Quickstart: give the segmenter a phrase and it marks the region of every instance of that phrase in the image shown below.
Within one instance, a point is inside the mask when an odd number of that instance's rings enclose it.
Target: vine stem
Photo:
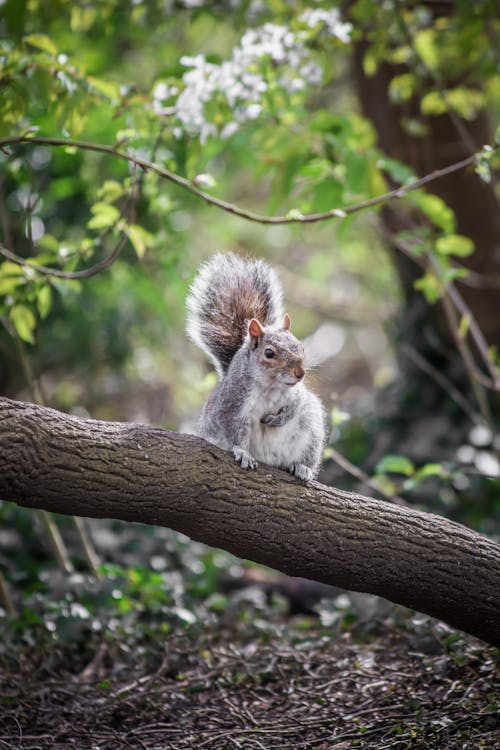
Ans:
[[[278,225],[298,223],[315,223],[330,219],[343,217],[360,211],[364,209],[381,205],[391,200],[402,198],[408,193],[420,188],[433,181],[475,164],[476,156],[472,155],[414,180],[408,184],[371,198],[339,208],[335,208],[319,213],[270,216],[262,215],[242,208],[226,201],[215,197],[199,189],[189,180],[153,162],[111,146],[83,141],[50,137],[23,135],[14,137],[0,139],[0,151],[9,146],[31,143],[48,146],[72,148],[102,153],[127,161],[146,171],[152,171],[212,205],[232,214],[256,223],[271,225]]]

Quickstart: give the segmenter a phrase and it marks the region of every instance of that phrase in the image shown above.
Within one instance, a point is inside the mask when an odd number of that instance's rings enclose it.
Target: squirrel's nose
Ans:
[[[293,373],[294,375],[297,379],[298,380],[302,379],[305,373],[303,368],[299,366],[298,366],[293,369]]]

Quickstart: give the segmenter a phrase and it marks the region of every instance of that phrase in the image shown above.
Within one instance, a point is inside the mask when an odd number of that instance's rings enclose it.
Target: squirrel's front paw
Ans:
[[[286,421],[283,414],[278,412],[277,414],[267,414],[262,417],[260,421],[263,424],[270,427],[275,427],[282,426]]]
[[[294,464],[287,469],[295,476],[301,480],[305,482],[310,482],[313,478],[313,471],[308,467],[302,464]]]
[[[249,452],[244,449],[235,446],[233,449],[233,454],[236,460],[240,463],[242,468],[247,469],[247,468],[254,469],[258,466],[257,462]]]

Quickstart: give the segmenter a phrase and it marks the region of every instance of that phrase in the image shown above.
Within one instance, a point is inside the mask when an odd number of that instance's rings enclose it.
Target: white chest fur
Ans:
[[[309,439],[307,430],[301,429],[301,414],[300,405],[295,414],[284,425],[277,427],[268,426],[261,423],[261,418],[268,414],[275,414],[289,403],[296,400],[300,402],[303,395],[303,387],[301,383],[291,387],[286,386],[273,388],[255,395],[248,404],[246,412],[251,424],[249,452],[258,461],[279,467],[287,467],[296,461],[300,463],[300,457],[304,455],[305,441]]]

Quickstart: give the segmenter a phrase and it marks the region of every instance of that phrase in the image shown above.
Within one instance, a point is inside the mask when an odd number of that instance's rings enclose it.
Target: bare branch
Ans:
[[[29,268],[45,276],[53,277],[63,279],[69,279],[76,280],[89,278],[101,272],[111,266],[121,253],[125,246],[128,238],[124,231],[110,254],[89,268],[78,271],[64,271],[46,266],[37,264],[26,258],[23,258],[13,253],[0,244],[0,254],[9,260],[23,267]]]
[[[226,201],[217,198],[195,187],[191,181],[157,164],[113,147],[81,141],[57,138],[24,135],[16,137],[0,139],[0,150],[12,145],[32,143],[49,146],[68,147],[102,153],[127,161],[146,171],[152,171],[212,205],[234,215],[256,223],[278,225],[298,223],[313,223],[338,218],[384,204],[393,199],[400,199],[410,192],[445,176],[475,164],[477,158],[473,155],[428,174],[410,183],[375,197],[356,203],[322,212],[303,215],[287,215],[270,217],[248,211]]]

